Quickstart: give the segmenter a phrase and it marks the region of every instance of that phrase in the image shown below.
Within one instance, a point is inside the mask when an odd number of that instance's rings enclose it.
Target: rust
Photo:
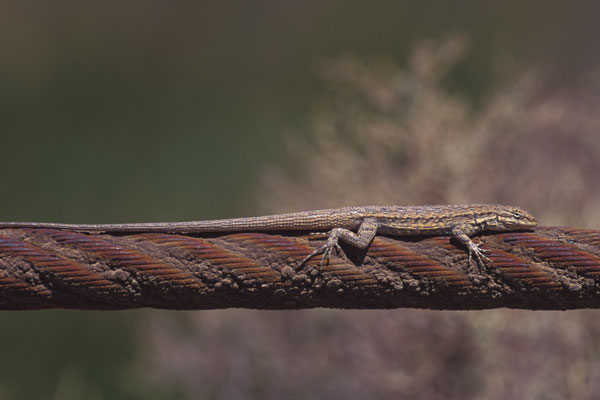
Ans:
[[[444,286],[455,286],[463,288],[471,287],[472,285],[465,271],[442,264],[433,259],[409,249],[400,242],[393,242],[388,240],[376,238],[369,249],[369,255],[381,262],[396,270],[405,271],[412,275],[421,279],[426,279]],[[449,242],[446,238],[439,238],[439,244],[448,246]]]
[[[241,233],[228,236],[232,241],[241,245],[250,245],[258,249],[262,252],[280,254],[286,257],[286,262],[289,257],[296,263],[302,260],[315,249],[308,245],[304,240],[300,240],[296,237],[285,237],[277,235],[250,232],[252,233]],[[360,268],[349,262],[333,257],[321,267],[321,257],[315,257],[306,263],[305,268],[312,268],[322,272],[325,278],[338,278],[350,284],[359,284],[364,288],[370,288],[378,282],[372,276],[363,272]],[[310,239],[320,238],[318,239],[323,240],[328,236],[324,235],[310,235]]]
[[[559,269],[567,269],[572,270],[586,277],[596,277],[600,275],[600,257],[595,254],[581,250],[575,245],[537,234],[527,233],[515,233],[498,235],[500,239],[512,246],[517,246],[533,252],[536,257]]]
[[[100,274],[95,273],[74,261],[53,254],[26,242],[3,237],[0,236],[0,251],[3,255],[24,261],[38,275],[37,279],[49,280],[55,286],[62,287],[69,291],[83,293],[101,299],[108,294],[115,295],[126,294],[121,286],[109,281]],[[36,289],[23,278],[19,279],[14,277],[27,276],[26,271],[14,267],[10,269],[5,267],[1,272],[4,276],[1,282],[6,282],[4,287],[15,289],[23,289],[28,293],[32,291],[42,296],[42,298],[49,299],[53,297],[53,292],[47,289]]]
[[[131,236],[134,240],[143,242],[148,241],[155,243],[171,251],[182,250],[186,256],[192,256],[195,261],[199,263],[203,262],[231,270],[234,274],[241,275],[250,279],[256,278],[266,282],[275,282],[280,280],[280,275],[274,270],[236,252],[227,249],[202,238],[198,238],[186,236],[157,233],[150,233]]]
[[[231,307],[286,309],[314,307],[369,308],[412,307],[442,309],[476,309],[502,307],[545,309],[600,308],[600,231],[560,227],[543,227],[530,232],[512,232],[480,235],[474,238],[491,261],[483,271],[468,262],[468,256],[463,246],[448,236],[426,237],[376,237],[365,253],[345,248],[343,254],[335,255],[321,268],[318,256],[299,269],[298,264],[326,239],[327,235],[277,232],[273,234],[250,232],[197,235],[192,236],[161,233],[109,234],[87,234],[63,230],[22,228],[0,229],[0,308],[17,310],[53,308],[108,309],[144,307],[187,309],[209,309]]]

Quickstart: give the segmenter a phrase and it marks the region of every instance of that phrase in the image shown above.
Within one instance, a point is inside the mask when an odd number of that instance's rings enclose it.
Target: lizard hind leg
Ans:
[[[299,269],[314,256],[322,253],[320,266],[322,267],[325,262],[329,263],[332,251],[335,249],[338,254],[342,252],[338,242],[340,240],[353,246],[362,249],[366,249],[372,241],[377,231],[378,224],[375,220],[367,219],[361,223],[357,234],[346,228],[335,228],[330,231],[329,236],[325,244],[315,250],[301,261],[297,269]]]

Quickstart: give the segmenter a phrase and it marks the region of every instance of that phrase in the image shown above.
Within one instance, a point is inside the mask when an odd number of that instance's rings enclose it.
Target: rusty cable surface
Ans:
[[[541,227],[529,232],[490,233],[475,237],[493,263],[480,272],[474,264],[469,267],[466,250],[448,236],[426,237],[376,237],[366,253],[342,246],[346,253],[332,257],[329,264],[320,269],[317,256],[296,272],[294,266],[324,241],[328,235],[288,233],[270,234],[256,233],[216,234],[193,236],[158,233],[99,235],[49,229],[0,229],[0,310],[19,310],[59,308],[109,310],[148,307],[167,309],[213,309],[234,307],[260,309],[293,309],[319,307],[338,308],[390,308],[405,307],[454,310],[485,309],[503,307],[540,310],[557,310],[600,307],[600,231],[559,227]]]

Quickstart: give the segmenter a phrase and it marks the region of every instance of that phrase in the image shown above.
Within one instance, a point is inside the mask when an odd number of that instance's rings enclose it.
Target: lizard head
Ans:
[[[489,212],[487,216],[483,218],[483,221],[479,221],[483,225],[486,230],[498,231],[509,230],[514,230],[531,229],[537,226],[537,221],[530,213],[517,207],[511,206],[498,205],[493,207],[494,209]]]

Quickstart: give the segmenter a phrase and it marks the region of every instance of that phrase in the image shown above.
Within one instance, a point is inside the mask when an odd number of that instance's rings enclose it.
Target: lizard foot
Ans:
[[[297,267],[296,270],[300,269],[314,256],[322,253],[323,254],[321,258],[320,267],[322,268],[326,261],[329,263],[332,251],[335,249],[336,253],[340,255],[341,249],[338,243],[337,237],[330,236],[327,241],[324,245],[316,249],[301,261]]]
[[[486,263],[493,263],[484,253],[486,250],[479,248],[481,246],[472,242],[468,247],[468,256],[469,254],[468,262],[470,266],[472,258],[475,258],[477,266],[479,272],[486,271]]]

